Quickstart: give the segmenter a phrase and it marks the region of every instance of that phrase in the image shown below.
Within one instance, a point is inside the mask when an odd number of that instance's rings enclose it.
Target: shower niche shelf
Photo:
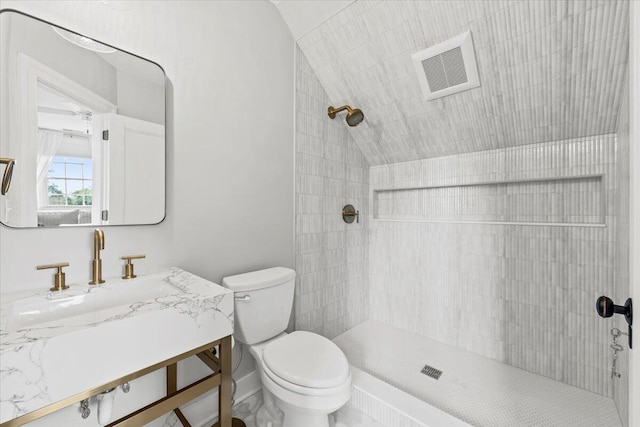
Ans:
[[[538,225],[604,227],[606,223],[606,188],[604,184],[604,175],[579,176],[448,184],[397,188],[374,189],[372,197],[373,203],[373,220],[382,221],[468,223],[483,223],[513,225]]]

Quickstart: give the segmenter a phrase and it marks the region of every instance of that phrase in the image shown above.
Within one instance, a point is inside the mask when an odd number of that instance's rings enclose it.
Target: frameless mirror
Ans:
[[[14,160],[10,186],[0,198],[0,222],[11,227],[53,227],[89,225],[156,224],[165,217],[165,75],[160,65],[19,12],[5,9],[0,14],[0,158]],[[5,172],[6,164],[0,164],[0,177]]]

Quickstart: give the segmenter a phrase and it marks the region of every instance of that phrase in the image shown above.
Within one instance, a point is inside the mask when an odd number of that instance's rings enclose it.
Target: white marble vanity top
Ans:
[[[0,423],[17,417],[186,352],[233,333],[233,293],[227,289],[178,268],[170,268],[153,274],[145,275],[129,280],[114,278],[101,285],[71,284],[69,289],[59,292],[2,294],[0,306],[0,373],[2,380],[0,391]]]

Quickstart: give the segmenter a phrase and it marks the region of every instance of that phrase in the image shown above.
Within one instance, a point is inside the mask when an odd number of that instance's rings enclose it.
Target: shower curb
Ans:
[[[359,369],[351,366],[353,390],[350,404],[371,417],[378,422],[389,427],[469,427],[471,425],[414,397]]]

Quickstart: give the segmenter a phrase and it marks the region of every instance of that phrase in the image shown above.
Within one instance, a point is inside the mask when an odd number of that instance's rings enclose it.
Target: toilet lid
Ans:
[[[326,338],[311,332],[301,331],[296,331],[275,340],[266,346],[263,352],[263,359],[268,368],[276,375],[286,381],[300,386],[314,388],[329,388],[338,386],[344,383],[349,377],[349,365],[345,356],[338,346]]]

